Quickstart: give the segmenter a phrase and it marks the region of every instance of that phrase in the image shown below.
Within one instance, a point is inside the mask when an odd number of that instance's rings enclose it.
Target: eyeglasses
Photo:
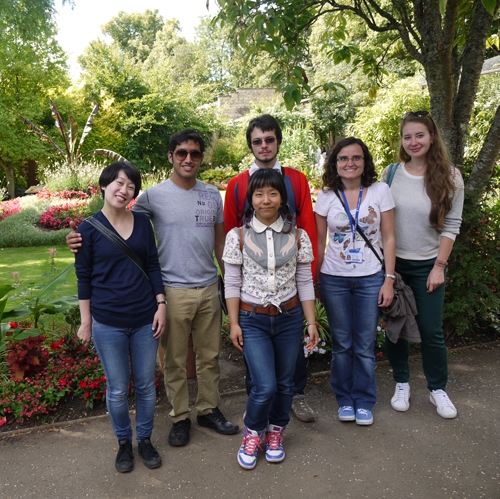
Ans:
[[[339,165],[343,165],[347,164],[351,159],[354,164],[359,164],[364,161],[364,157],[356,155],[356,156],[351,157],[343,156],[337,157],[337,161]]]
[[[196,150],[188,151],[184,149],[179,149],[175,151],[174,150],[173,154],[175,158],[179,161],[184,161],[187,157],[189,154],[191,158],[191,160],[196,162],[201,160],[203,155],[200,151]]]
[[[273,144],[276,140],[276,138],[274,137],[267,137],[264,139],[259,139],[261,138],[253,139],[252,141],[252,145],[255,146],[259,146],[264,142],[267,144]]]
[[[420,110],[422,111],[411,112],[407,112],[403,114],[402,118],[404,119],[408,117],[412,117],[412,116],[420,118],[431,117],[430,114],[430,112],[425,110]]]

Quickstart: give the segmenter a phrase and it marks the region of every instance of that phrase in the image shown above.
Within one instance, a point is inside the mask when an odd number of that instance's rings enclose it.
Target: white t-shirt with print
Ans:
[[[329,242],[321,269],[322,273],[331,275],[352,277],[373,275],[381,269],[381,264],[361,236],[357,232],[354,248],[351,228],[348,217],[340,201],[334,191],[330,190],[319,192],[314,211],[327,219]],[[383,256],[380,247],[381,238],[380,229],[381,213],[391,210],[395,206],[393,198],[387,184],[378,182],[365,189],[366,193],[365,197],[361,204],[358,219],[358,225],[364,230],[365,234],[379,255]],[[354,221],[356,209],[351,210],[351,214]],[[356,253],[352,254],[353,249]]]

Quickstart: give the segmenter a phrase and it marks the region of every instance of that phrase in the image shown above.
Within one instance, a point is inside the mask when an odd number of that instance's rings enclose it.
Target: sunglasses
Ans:
[[[252,140],[252,145],[255,146],[259,146],[264,142],[267,144],[273,144],[276,140],[276,138],[274,137],[267,137],[264,139],[260,139],[260,138]]]
[[[431,118],[430,112],[425,110],[420,110],[422,111],[408,112],[404,113],[402,117],[404,119],[408,117],[415,117],[422,118],[429,117]]]
[[[184,149],[179,149],[177,150],[172,152],[173,156],[179,161],[184,161],[187,157],[189,154],[191,158],[191,160],[196,162],[201,160],[203,155],[203,153],[197,150],[188,151]]]

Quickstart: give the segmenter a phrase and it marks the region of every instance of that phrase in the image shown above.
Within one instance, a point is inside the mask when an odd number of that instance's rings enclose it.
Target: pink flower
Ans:
[[[4,417],[0,419],[0,427],[3,426],[7,423],[7,419],[5,415]]]

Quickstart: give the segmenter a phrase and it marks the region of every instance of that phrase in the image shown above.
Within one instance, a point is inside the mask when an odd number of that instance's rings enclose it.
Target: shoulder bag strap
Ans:
[[[398,167],[400,163],[399,162],[397,163],[393,163],[389,165],[386,178],[386,184],[390,187],[394,178],[394,176]]]
[[[94,217],[88,217],[85,221],[92,225],[96,229],[100,232],[106,237],[121,250],[123,251],[130,260],[139,267],[147,279],[149,280],[149,278],[143,267],[143,263],[139,256],[127,245],[125,241]]]
[[[365,234],[363,229],[358,224],[357,228],[357,232],[361,235],[365,242],[375,255],[379,261],[382,265],[384,268],[384,262],[383,260],[370,242]],[[337,190],[334,190],[335,193],[342,205],[347,214],[348,214],[347,207],[346,207]]]

